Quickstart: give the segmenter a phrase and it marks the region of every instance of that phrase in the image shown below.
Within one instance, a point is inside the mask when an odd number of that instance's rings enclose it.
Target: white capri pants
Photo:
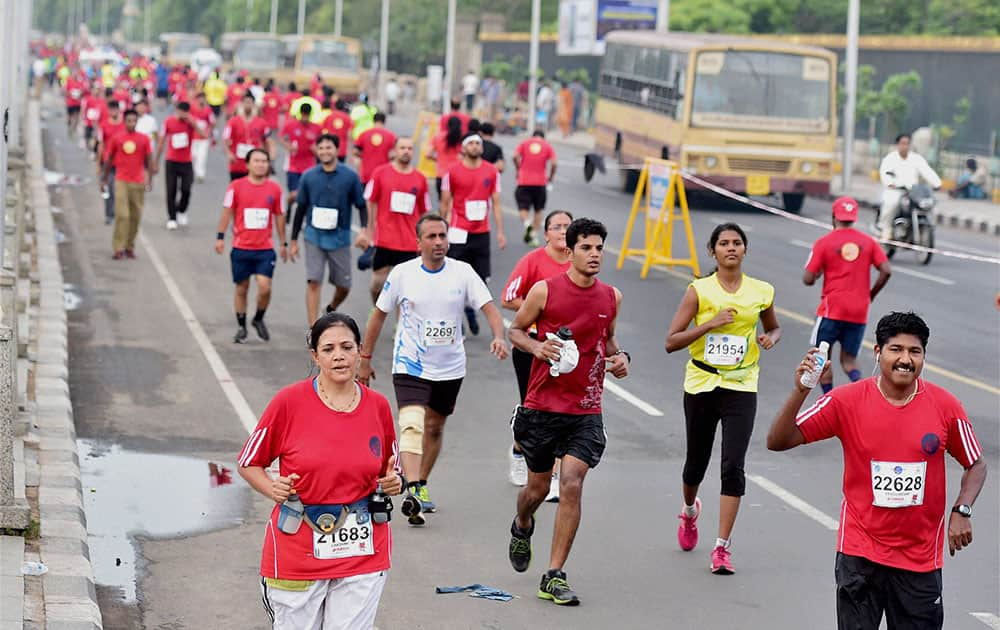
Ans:
[[[261,580],[262,597],[265,608],[272,621],[272,630],[363,630],[373,628],[381,595],[387,579],[387,571],[372,573],[336,579],[316,580],[304,591],[293,591],[283,590],[267,585],[265,579]]]
[[[208,139],[193,139],[192,144],[193,170],[196,177],[200,179],[204,179],[206,175],[207,161],[210,142]]]

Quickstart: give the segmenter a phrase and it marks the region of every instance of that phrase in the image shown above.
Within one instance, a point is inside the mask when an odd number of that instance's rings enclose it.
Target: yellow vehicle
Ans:
[[[703,34],[621,31],[608,34],[595,113],[595,139],[598,148],[632,168],[622,170],[624,187],[634,187],[640,165],[647,156],[678,161],[686,172],[731,191],[753,195],[781,193],[786,211],[799,212],[806,195],[828,194],[835,161],[836,133],[836,55],[826,49],[768,40]],[[688,188],[698,188],[689,181]]]
[[[337,92],[339,97],[352,102],[362,91],[363,73],[361,66],[361,44],[358,39],[328,35],[304,35],[298,42],[294,66],[294,81],[301,87],[308,87],[310,79],[319,73],[324,84],[333,87]]]
[[[207,36],[195,33],[173,33],[163,33],[159,36],[160,46],[160,61],[168,66],[181,65],[187,65],[191,63],[191,57],[198,49],[211,47]]]
[[[253,78],[282,80],[285,69],[285,45],[279,37],[268,33],[248,32],[232,32],[223,34],[220,38],[219,49],[223,59],[222,67],[224,71],[245,71]]]

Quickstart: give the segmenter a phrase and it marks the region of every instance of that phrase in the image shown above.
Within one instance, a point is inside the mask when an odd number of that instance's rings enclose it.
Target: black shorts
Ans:
[[[466,244],[451,244],[448,253],[449,257],[465,262],[472,266],[479,277],[485,281],[489,279],[491,270],[490,232],[484,233],[468,234]]]
[[[210,105],[211,111],[212,109],[213,115],[217,118],[221,117],[222,110],[222,106],[220,105]]]
[[[424,406],[443,416],[450,416],[454,411],[463,378],[439,381],[433,381],[404,374],[393,374],[393,382],[398,408],[414,405]]]
[[[66,110],[68,116],[77,115],[81,112],[81,106],[77,105],[73,106],[67,105]]]
[[[584,462],[591,468],[596,467],[600,461],[606,446],[607,438],[604,428],[602,414],[570,415],[530,409],[519,405],[515,414],[513,429],[515,442],[523,453],[528,470],[537,473],[544,473],[552,470],[555,459],[570,455]]]
[[[409,252],[379,247],[376,246],[374,251],[372,269],[377,270],[391,266],[395,266],[419,256],[418,252]]]
[[[928,572],[917,572],[885,566],[871,561],[865,558],[838,553],[836,557],[835,574],[837,589],[836,605],[839,630],[862,628],[878,629],[884,614],[889,628],[903,628],[917,630],[939,630],[943,627],[944,611],[942,600],[942,573],[940,569]]]
[[[156,93],[156,97],[159,98],[164,99],[168,98],[169,94],[168,90],[166,89],[157,89]]]
[[[230,255],[231,260],[232,276],[234,284],[239,284],[248,279],[252,275],[260,275],[268,277],[273,277],[276,260],[276,253],[273,249],[255,250],[233,248]]]
[[[544,210],[547,199],[547,188],[544,186],[518,186],[515,190],[515,198],[518,210],[527,210],[532,208],[537,212]]]

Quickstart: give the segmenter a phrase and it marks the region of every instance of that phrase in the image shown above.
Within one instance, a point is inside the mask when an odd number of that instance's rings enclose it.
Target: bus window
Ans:
[[[346,43],[331,41],[315,41],[311,47],[303,51],[301,65],[303,70],[312,71],[339,69],[351,71],[356,71],[358,67],[358,56],[349,51]]]
[[[247,39],[239,41],[236,45],[234,52],[234,63],[239,68],[253,71],[272,70],[279,68],[282,63],[282,56],[284,49],[284,45],[280,40],[262,39]]]

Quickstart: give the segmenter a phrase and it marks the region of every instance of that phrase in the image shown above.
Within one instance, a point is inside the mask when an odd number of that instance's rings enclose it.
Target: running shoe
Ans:
[[[539,240],[536,235],[535,237],[534,234],[530,239],[528,244],[532,247],[539,247],[541,244]]]
[[[133,259],[133,260],[137,258],[135,253],[134,250],[130,249],[126,249],[125,252],[125,257],[129,259]]]
[[[523,240],[525,244],[531,244],[533,237],[533,227],[530,223],[524,226],[524,231]]]
[[[414,526],[422,526],[426,524],[426,520],[424,516],[421,512],[417,512],[407,517],[407,521],[409,525]]]
[[[691,551],[696,547],[698,540],[698,532],[696,522],[700,515],[701,507],[700,499],[696,497],[695,504],[695,515],[691,517],[685,515],[683,508],[678,518],[681,522],[678,528],[677,535],[680,548],[685,551]]]
[[[423,515],[419,498],[413,493],[413,489],[409,488],[406,492],[400,508],[403,515],[406,516],[410,525],[419,526],[424,525],[426,521]]]
[[[252,324],[260,338],[265,341],[269,341],[270,337],[269,332],[262,318],[261,320],[254,320]]]
[[[121,260],[125,258],[125,254],[124,251],[115,251],[112,257],[113,260]]]
[[[527,531],[521,530],[517,525],[517,520],[515,516],[510,529],[511,537],[509,545],[509,559],[513,568],[516,572],[523,573],[529,568],[532,554],[531,542],[530,540],[534,529],[535,521],[533,516],[531,520],[531,528]]]
[[[189,221],[186,212],[177,214],[177,222],[179,226],[184,227],[188,225]]]
[[[560,494],[559,477],[557,473],[554,473],[551,478],[549,492],[545,499],[545,502],[554,503],[558,503],[560,499]]]
[[[511,484],[522,487],[526,485],[528,473],[524,455],[513,451],[513,449],[508,449],[509,473],[508,478]]]
[[[711,554],[711,573],[718,575],[731,575],[735,573],[731,560],[731,552],[726,548],[722,546],[716,546]]]
[[[178,224],[176,220],[168,220],[166,224],[166,229],[170,231],[174,231],[178,229]]]
[[[537,595],[538,598],[552,601],[558,605],[574,606],[579,605],[580,601],[578,597],[569,586],[567,581],[565,572],[561,571],[550,571],[543,574]]]
[[[430,499],[426,485],[420,485],[417,495],[421,505],[421,512],[430,513],[436,512],[436,504]]]
[[[114,217],[112,216],[106,216],[105,219],[105,225],[111,225],[114,221]]]
[[[245,342],[247,338],[248,334],[246,326],[239,326],[233,340],[234,343],[241,344]]]
[[[477,319],[475,310],[470,307],[465,307],[464,311],[467,318],[470,332],[473,336],[478,336],[480,331],[480,327]]]

